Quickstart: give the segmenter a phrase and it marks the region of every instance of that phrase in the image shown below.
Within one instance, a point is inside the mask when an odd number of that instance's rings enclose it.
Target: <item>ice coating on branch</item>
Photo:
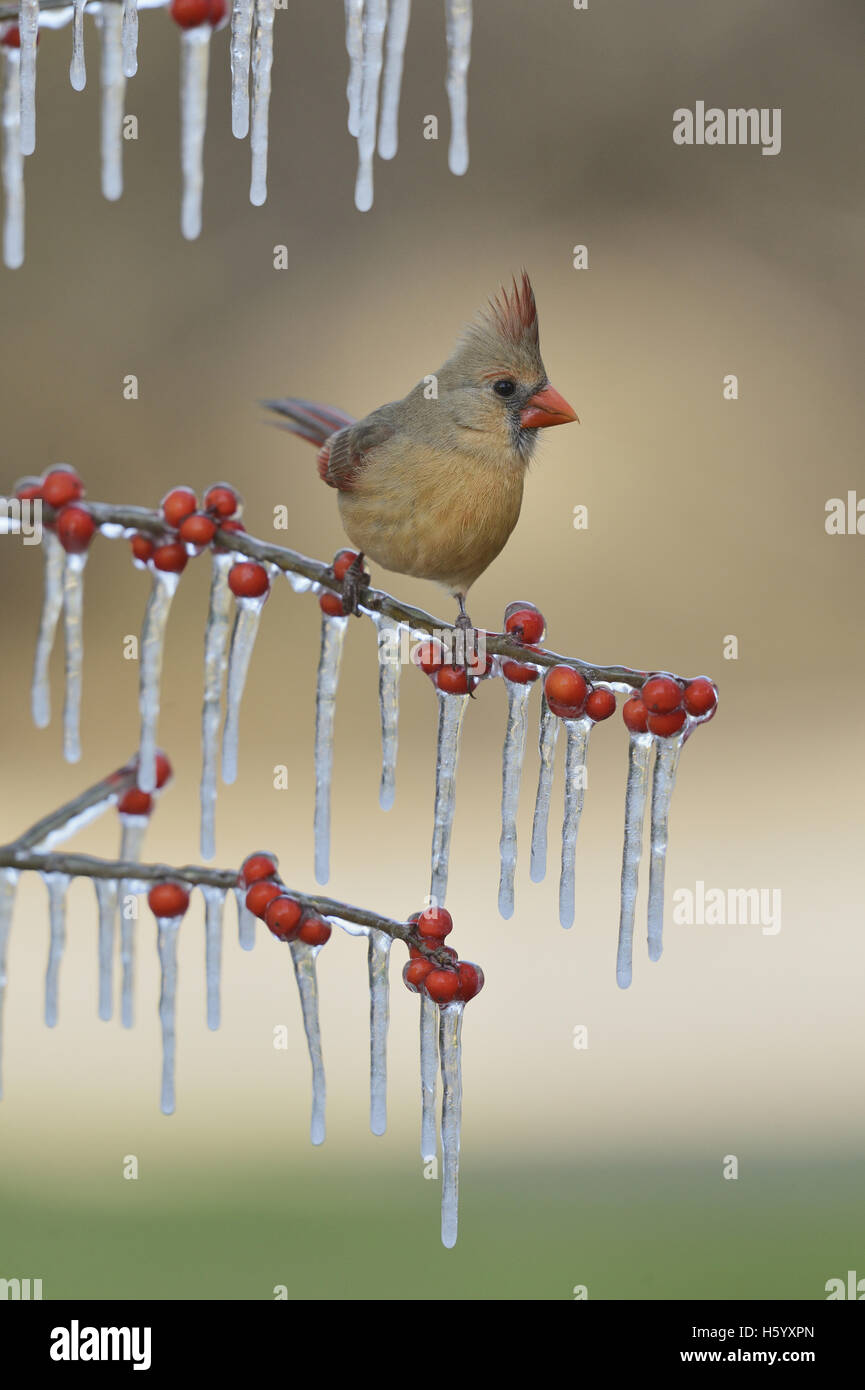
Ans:
[[[3,129],[2,170],[4,218],[3,223],[3,262],[9,268],[19,268],[24,262],[24,226],[25,204],[20,118],[20,54],[17,50],[4,47],[2,51],[3,81],[2,119]]]
[[[620,916],[616,972],[619,988],[626,988],[630,985],[632,976],[632,948],[639,867],[642,851],[643,825],[648,783],[648,771],[653,739],[649,733],[631,733],[629,743],[629,762],[625,808],[625,823],[621,886]]]
[[[123,0],[122,9],[122,68],[125,78],[133,77],[137,72],[138,63],[137,56],[138,32],[138,0]]]
[[[126,80],[123,72],[122,51],[122,14],[118,4],[108,3],[101,6],[98,16],[101,43],[100,66],[101,116],[100,120],[101,182],[103,197],[114,202],[121,197],[123,190],[122,152],[123,148],[123,126]]]
[[[538,786],[534,813],[531,850],[530,876],[533,883],[542,882],[546,872],[548,826],[554,770],[555,751],[561,720],[549,710],[545,694],[542,698],[539,732],[539,747],[540,765]]]
[[[431,878],[430,897],[433,905],[444,906],[448,875],[450,844],[455,804],[455,788],[461,727],[469,695],[450,694],[436,690],[439,706],[434,822],[431,861]]]
[[[373,157],[375,152],[380,78],[382,69],[384,36],[387,19],[387,0],[366,0],[363,11],[363,51],[358,136],[358,168],[355,191],[355,205],[359,211],[368,211],[373,205]]]
[[[70,64],[70,83],[74,90],[79,91],[84,90],[86,83],[86,74],[83,21],[85,6],[88,0],[73,0],[73,15],[72,52]]]
[[[115,930],[119,885],[115,879],[93,879],[98,907],[98,1017],[104,1021],[110,1021],[113,1010],[113,973]]]
[[[39,0],[19,0],[18,26],[20,39],[20,87],[21,151],[24,156],[29,156],[35,151],[36,139],[36,76],[37,42],[39,22]]]
[[[508,704],[508,719],[503,749],[500,854],[500,877],[498,903],[500,915],[507,920],[514,913],[514,879],[517,850],[517,814],[521,777],[527,734],[528,704],[532,685],[506,681]]]
[[[218,736],[221,713],[222,689],[234,603],[234,597],[228,585],[228,575],[234,559],[229,553],[213,552],[208,614],[205,629],[203,706],[202,711],[202,767],[200,789],[201,820],[200,825],[200,852],[207,861],[215,855],[215,811],[217,795],[218,755]]]
[[[321,644],[317,678],[314,751],[315,781],[314,836],[314,870],[317,883],[325,884],[329,877],[330,812],[335,704],[345,632],[348,620],[345,616],[330,616],[322,613]]]
[[[410,18],[411,0],[390,0],[387,27],[386,45],[382,86],[381,109],[378,144],[378,152],[381,158],[390,159],[395,156],[398,146],[398,117],[406,41]]]
[[[388,810],[392,807],[395,797],[395,780],[398,744],[399,688],[401,669],[399,650],[400,623],[377,613],[372,616],[378,633],[379,687],[379,700],[382,743],[382,768],[379,797],[381,809]]]
[[[310,1136],[313,1145],[319,1145],[324,1142],[325,1132],[326,1083],[322,1054],[318,1007],[318,991],[315,962],[320,947],[312,947],[301,941],[289,942],[299,994],[312,1071],[312,1106]]]
[[[64,570],[63,591],[65,659],[65,694],[63,720],[64,756],[67,762],[74,763],[81,759],[80,732],[80,713],[83,667],[83,578],[87,557],[85,553],[67,555]]]
[[[665,866],[668,841],[668,823],[671,802],[681,750],[684,742],[684,732],[675,736],[658,739],[653,774],[651,806],[650,857],[650,872],[648,898],[648,951],[651,962],[659,960],[662,952]]]
[[[127,915],[124,897],[131,892],[132,884],[125,881],[120,883],[119,894],[121,905],[121,938],[120,947],[121,969],[121,1023],[124,1028],[132,1028],[134,1019],[133,1001],[134,981],[134,933],[137,917]],[[140,860],[144,837],[148,823],[148,817],[120,813],[121,843],[119,855],[122,862],[136,862]]]
[[[346,36],[346,47],[350,62],[349,76],[346,95],[348,100],[348,131],[354,138],[359,134],[363,51],[363,20],[364,0],[345,0]]]
[[[250,131],[251,163],[250,203],[260,207],[267,199],[268,126],[273,50],[273,31],[275,0],[255,0],[253,25],[251,126]]]
[[[467,78],[470,60],[470,48],[472,28],[472,0],[445,0],[448,59],[446,87],[450,107],[451,129],[448,156],[449,168],[453,174],[462,175],[467,171],[469,160],[467,121],[468,102],[467,89]]]
[[[575,859],[578,830],[584,801],[586,757],[592,720],[585,716],[579,719],[565,719],[567,741],[566,754],[565,791],[560,882],[559,889],[559,918],[561,926],[568,928],[572,926],[575,914]]]
[[[17,887],[18,872],[9,868],[0,869],[0,1100],[3,1095],[3,1036],[4,1014],[7,980],[8,945]]]
[[[237,906],[238,926],[238,939],[240,948],[247,951],[254,949],[255,941],[256,918],[246,906],[245,898],[248,890],[245,886],[236,886],[233,890]]]
[[[163,1114],[172,1115],[175,1110],[176,1015],[177,973],[177,940],[181,917],[168,918],[157,918],[158,938],[158,951],[161,974],[159,1013],[162,1035],[163,1052],[160,1108]]]
[[[59,970],[65,946],[66,930],[66,895],[70,880],[69,875],[58,873],[46,873],[42,875],[48,891],[49,901],[49,928],[50,932],[49,951],[45,985],[45,1025],[52,1028],[57,1025],[59,1006]]]
[[[458,1190],[462,1095],[461,1062],[461,1030],[464,1004],[456,1002],[439,1009],[439,1048],[443,1088],[441,1125],[442,1167],[441,1239],[445,1248],[452,1248],[456,1244],[458,1225]]]
[[[425,1160],[436,1157],[438,1145],[435,1107],[438,1066],[438,1005],[422,993],[420,1005],[420,1059],[422,1111],[421,1118],[421,1157]]]
[[[385,932],[370,928],[368,950],[368,967],[370,999],[370,1130],[375,1135],[384,1135],[387,1125],[387,1045],[389,1021],[389,961],[392,938]]]
[[[317,591],[321,586],[317,585],[313,580],[301,574],[288,570],[284,572],[286,578],[295,594],[305,594],[313,590]]]
[[[138,775],[138,787],[148,793],[155,790],[157,777],[156,761],[158,724],[160,708],[160,690],[166,630],[172,603],[180,578],[179,574],[152,568],[152,586],[143,621],[140,646],[139,707],[141,721]]]
[[[48,672],[58,622],[63,606],[64,573],[66,554],[55,533],[44,528],[42,539],[44,574],[43,600],[35,655],[31,694],[31,706],[33,721],[38,728],[45,728],[50,722],[50,690]]]
[[[253,0],[233,0],[231,20],[230,50],[232,133],[237,138],[245,138],[249,131],[249,77]]]
[[[201,232],[202,220],[202,199],[204,178],[203,159],[206,126],[211,27],[207,22],[199,26],[181,31],[180,119],[181,125],[181,160],[182,182],[181,229],[183,237],[188,240],[197,239]]]
[[[217,1030],[220,1025],[220,992],[222,957],[222,936],[225,890],[211,885],[202,885],[201,889],[205,904],[205,959],[207,1027],[211,1030]]]
[[[236,599],[237,608],[230,650],[227,681],[226,710],[222,747],[222,779],[225,784],[233,784],[237,776],[240,709],[252,654],[259,628],[261,613],[269,593],[269,589],[259,598],[240,597]]]

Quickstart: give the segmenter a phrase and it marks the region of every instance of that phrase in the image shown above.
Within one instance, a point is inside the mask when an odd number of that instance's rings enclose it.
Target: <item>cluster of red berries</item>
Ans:
[[[257,852],[247,857],[241,867],[239,881],[247,890],[245,902],[249,911],[262,920],[277,939],[287,942],[299,940],[311,946],[323,946],[331,937],[332,927],[317,914],[307,909],[296,899],[287,893],[279,881],[276,862],[269,854]]]
[[[564,664],[553,666],[548,672],[544,681],[544,691],[548,706],[552,713],[560,718],[571,719],[587,716],[595,723],[609,718],[616,710],[616,701],[614,693],[606,687],[591,687],[579,670]]]
[[[459,960],[456,951],[444,945],[444,938],[452,931],[453,923],[450,913],[442,907],[430,907],[410,918],[418,935],[429,947],[447,955],[451,963],[443,967],[415,947],[410,947],[410,958],[403,970],[403,981],[411,992],[424,994],[436,1003],[443,1006],[455,1002],[467,1002],[480,992],[484,983],[484,976],[480,966],[468,961]]]
[[[224,22],[227,12],[226,0],[172,0],[170,12],[177,25],[185,30],[196,28],[207,22],[214,29]]]
[[[153,795],[143,791],[137,787],[131,787],[118,798],[117,807],[118,813],[122,815],[141,816],[149,816],[152,812],[154,805]],[[172,775],[172,767],[166,755],[159,750],[156,755],[156,791],[161,790]]]
[[[80,554],[86,552],[96,530],[96,523],[87,508],[80,504],[84,494],[84,485],[78,473],[68,465],[57,465],[39,478],[27,478],[16,484],[15,495],[18,500],[41,501],[58,513],[53,521],[44,523],[54,531],[67,553]]]
[[[337,580],[342,582],[348,570],[358,558],[358,553],[348,549],[342,549],[335,555],[331,568],[332,572]],[[341,595],[331,591],[326,591],[319,597],[319,606],[324,614],[331,617],[344,616],[345,612]]]
[[[712,718],[717,707],[718,695],[714,684],[708,677],[699,677],[689,682],[683,682],[670,675],[653,675],[645,682],[641,689],[626,701],[622,709],[623,721],[632,733],[648,732],[661,737],[669,737],[679,732],[689,716],[704,723]]]
[[[155,538],[140,531],[131,538],[133,560],[140,568],[150,563],[159,571],[179,574],[184,570],[190,556],[195,556],[212,543],[218,529],[240,533],[245,529],[237,518],[242,504],[237,492],[228,485],[220,483],[208,488],[201,510],[194,490],[184,486],[172,489],[161,501],[160,510],[165,526],[165,535]]]

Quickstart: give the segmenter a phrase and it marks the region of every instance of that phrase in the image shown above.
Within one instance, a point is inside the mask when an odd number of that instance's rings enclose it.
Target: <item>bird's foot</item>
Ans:
[[[468,692],[471,698],[475,698],[474,687],[483,665],[478,644],[478,631],[474,628],[470,618],[466,611],[462,598],[458,597],[460,611],[454,625],[458,636],[455,644],[454,665],[465,673]]]
[[[369,585],[370,575],[364,568],[364,555],[361,551],[352,562],[343,576],[341,594],[344,615],[358,615],[360,610],[359,599],[361,591]]]

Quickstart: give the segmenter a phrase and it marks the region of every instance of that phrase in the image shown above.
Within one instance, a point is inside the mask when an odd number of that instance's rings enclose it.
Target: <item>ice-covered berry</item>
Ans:
[[[448,910],[443,907],[431,906],[419,914],[415,925],[417,933],[426,940],[435,941],[442,941],[453,929],[453,919]]]
[[[433,1001],[441,1005],[446,1005],[455,999],[460,989],[460,977],[457,970],[434,968],[426,977],[423,983],[423,990]]]
[[[151,558],[155,568],[163,572],[179,574],[186,568],[189,556],[183,543],[178,540],[161,544],[155,547]]]
[[[41,497],[45,503],[57,509],[61,508],[72,502],[79,500],[84,494],[84,488],[81,479],[75,470],[65,466],[55,468],[46,473],[41,482]]]
[[[649,713],[647,721],[648,732],[661,737],[669,737],[677,733],[685,723],[687,716],[683,707],[666,713]]]
[[[319,601],[320,610],[327,616],[332,617],[344,616],[343,603],[341,597],[337,594],[329,591],[321,594]]]
[[[235,564],[229,574],[229,586],[233,594],[238,598],[261,598],[267,593],[270,587],[270,579],[264,567],[256,562],[243,561]]]
[[[350,567],[358,558],[358,553],[349,549],[341,549],[334,557],[332,568],[334,575],[338,580],[342,581]]]
[[[287,941],[296,940],[299,934],[303,912],[301,904],[288,895],[280,893],[268,903],[264,912],[264,921],[271,933],[281,939]]]
[[[702,717],[714,710],[717,704],[717,690],[713,682],[705,677],[698,677],[686,685],[684,696],[684,705],[688,713],[696,717]]]
[[[524,644],[535,644],[541,640],[545,631],[545,621],[543,615],[534,605],[527,603],[516,603],[508,606],[505,615],[505,631],[517,641]]]
[[[683,692],[679,683],[669,676],[662,675],[650,677],[641,688],[641,697],[649,712],[653,714],[668,714],[682,706]]]
[[[151,795],[136,788],[129,788],[118,801],[117,806],[118,813],[139,816],[149,816],[153,807],[153,800]]]
[[[233,488],[227,484],[221,483],[211,486],[207,491],[204,498],[204,510],[216,518],[220,525],[236,516],[242,504],[239,496]]]
[[[155,543],[151,537],[142,533],[138,533],[131,538],[130,544],[133,557],[139,562],[145,564],[152,558],[155,550]]]
[[[323,946],[331,938],[333,928],[318,915],[310,913],[305,916],[298,933],[298,939],[311,946],[316,947]]]
[[[186,912],[189,904],[189,893],[180,884],[171,882],[157,883],[148,893],[148,905],[157,918],[173,918],[181,916]]]
[[[266,880],[259,880],[251,885],[246,895],[246,906],[251,913],[260,918],[264,918],[265,912],[269,903],[282,894],[282,889],[276,883]]]
[[[274,859],[268,854],[260,852],[256,852],[245,859],[241,867],[241,877],[243,882],[247,887],[260,880],[273,877],[277,871],[277,865]]]
[[[622,717],[627,728],[633,733],[644,733],[647,729],[647,723],[648,711],[641,697],[637,694],[627,699],[622,708]]]
[[[196,511],[198,506],[196,494],[193,490],[184,486],[170,490],[165,496],[160,505],[160,509],[165,520],[169,526],[176,529],[184,519]]]
[[[470,693],[476,684],[476,678],[472,676],[462,667],[451,665],[442,665],[435,674],[435,681],[438,689],[447,694],[462,695]]]
[[[70,554],[81,554],[87,551],[96,529],[96,525],[91,515],[83,508],[74,504],[63,507],[57,518],[56,525],[57,536],[65,551]]]
[[[412,653],[412,661],[417,665],[428,675],[433,676],[444,663],[445,659],[444,647],[436,638],[428,638],[419,642]]]
[[[456,997],[466,1003],[480,992],[484,984],[484,974],[480,966],[468,961],[459,961],[457,967],[459,982],[458,992]]]
[[[403,968],[403,980],[410,992],[417,993],[421,991],[424,982],[430,973],[436,968],[434,962],[422,957],[418,957],[407,962]]]
[[[212,517],[200,512],[194,512],[182,521],[179,528],[179,536],[182,541],[190,545],[201,547],[209,545],[215,534],[217,527],[216,521]]]
[[[613,715],[616,709],[616,699],[614,694],[611,690],[604,688],[594,688],[589,692],[585,704],[585,713],[595,722],[600,722],[609,718]]]
[[[544,689],[550,711],[559,717],[566,718],[576,718],[582,713],[588,693],[587,682],[580,672],[567,665],[557,665],[547,672],[544,683]]]

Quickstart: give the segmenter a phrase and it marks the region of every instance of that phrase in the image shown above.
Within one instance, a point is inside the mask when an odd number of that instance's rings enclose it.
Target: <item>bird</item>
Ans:
[[[261,403],[280,417],[277,424],[318,447],[318,476],[336,491],[343,528],[360,553],[345,576],[343,591],[344,612],[357,612],[358,585],[368,579],[363,567],[367,557],[388,571],[433,581],[444,587],[459,603],[458,627],[471,629],[465,601],[472,585],[503,549],[519,518],[526,474],[542,428],[579,421],[576,412],[550,383],[540,352],[537,306],[529,275],[523,271],[519,282],[499,289],[465,326],[451,354],[436,372],[421,379],[405,397],[379,407],[359,421],[333,407],[296,397],[266,400]]]

